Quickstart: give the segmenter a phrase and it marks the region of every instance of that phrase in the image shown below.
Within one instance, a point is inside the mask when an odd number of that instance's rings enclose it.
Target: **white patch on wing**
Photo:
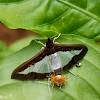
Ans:
[[[52,70],[50,66],[50,61],[48,56],[45,57],[45,58],[35,64],[35,66],[32,71],[35,72],[41,73],[45,73],[52,72]]]
[[[28,68],[21,72],[18,73],[23,74],[28,74],[30,72],[45,73],[49,73],[54,71],[55,70],[63,67],[69,63],[69,61],[72,61],[70,60],[74,57],[73,56],[77,55],[82,51],[80,50],[76,50],[72,51],[68,51],[64,52],[60,51],[45,57],[40,61],[33,65],[32,65]]]
[[[75,50],[73,51],[69,51],[63,52],[61,51],[57,52],[60,58],[62,66],[63,67],[69,63],[74,56],[79,54],[81,51],[82,50]]]

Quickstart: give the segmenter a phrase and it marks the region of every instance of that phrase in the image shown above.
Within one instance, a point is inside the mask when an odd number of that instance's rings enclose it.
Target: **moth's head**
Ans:
[[[53,75],[51,78],[51,83],[57,86],[63,86],[66,82],[66,78],[63,74],[63,76],[59,75]]]
[[[46,42],[46,47],[52,48],[53,46],[53,40],[49,38],[48,38]]]

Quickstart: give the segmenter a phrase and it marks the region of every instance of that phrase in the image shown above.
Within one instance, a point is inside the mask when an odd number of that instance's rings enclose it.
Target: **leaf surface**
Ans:
[[[70,70],[78,76],[75,76],[68,72],[69,71],[62,73],[65,74],[67,77],[67,83],[61,88],[54,86],[54,88],[52,88],[52,85],[49,93],[48,85],[48,81],[46,80],[34,82],[30,81],[22,82],[23,81],[12,80],[11,78],[11,74],[15,68],[19,66],[21,64],[35,55],[41,50],[42,46],[42,45],[37,43],[34,41],[32,41],[30,45],[17,52],[13,54],[5,60],[3,62],[1,66],[0,67],[0,100],[29,100],[30,97],[30,100],[48,100],[46,99],[51,100],[99,100],[100,98],[100,57],[100,45],[96,43],[92,40],[77,36],[73,35],[62,35],[55,41],[61,44],[83,44],[87,46],[89,51],[87,53],[83,60],[81,61],[82,65],[82,66],[78,68],[74,66],[74,67]],[[40,40],[44,43],[45,43],[46,40]]]
[[[29,36],[25,38],[18,40],[9,47],[9,48],[15,52],[20,50],[25,47],[28,46],[33,39],[39,39],[46,38],[46,37],[39,35],[32,35],[30,36]]]
[[[100,34],[100,9],[99,11],[100,5],[100,1],[98,0],[80,0],[82,1],[76,0],[8,0],[0,0],[0,20],[6,25],[11,28],[21,28],[33,31],[49,37],[52,36],[53,36],[59,33],[66,34],[75,34],[80,35],[85,37],[90,38],[95,38],[95,40],[100,40],[100,37],[97,36]],[[99,37],[97,38],[94,37]]]
[[[14,52],[9,48],[6,46],[6,44],[1,41],[0,42],[0,62],[5,58],[12,53]]]

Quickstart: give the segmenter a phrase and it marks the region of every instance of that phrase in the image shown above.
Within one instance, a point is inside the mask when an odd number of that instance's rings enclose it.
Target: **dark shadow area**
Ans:
[[[6,43],[7,46],[11,45],[13,43],[17,40],[21,39],[30,35],[33,35],[37,34],[35,33],[34,32],[22,29],[11,29],[7,28],[4,24],[0,22],[0,40],[1,40],[5,43]]]

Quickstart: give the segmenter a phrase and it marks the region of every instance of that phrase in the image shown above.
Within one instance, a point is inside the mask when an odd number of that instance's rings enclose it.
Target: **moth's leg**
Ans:
[[[54,42],[54,41],[60,37],[61,33],[58,35],[58,36],[53,39],[53,44]]]
[[[37,82],[38,80],[39,79],[35,79],[34,81],[33,79],[33,82]]]
[[[72,72],[73,71],[68,70],[69,72],[75,76],[78,76]]]
[[[35,40],[36,42],[41,44],[45,47],[47,46],[40,41]]]
[[[59,83],[57,85],[59,88]]]
[[[62,87],[60,84],[60,89]]]
[[[60,44],[57,42],[55,42],[55,44]]]
[[[45,48],[43,47],[40,49],[43,50]]]
[[[48,80],[48,87],[50,93],[50,88],[51,82],[49,77]]]
[[[83,64],[80,63],[76,63],[76,67],[79,67]]]
[[[54,83],[52,86],[53,89],[54,85]]]

